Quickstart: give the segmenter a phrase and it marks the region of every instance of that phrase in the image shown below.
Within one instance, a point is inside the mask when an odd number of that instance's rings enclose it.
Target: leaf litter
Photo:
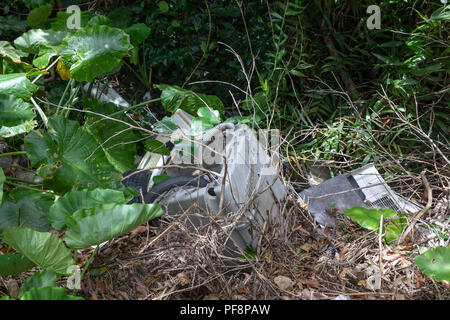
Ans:
[[[140,226],[125,235],[109,241],[102,246],[85,276],[78,294],[87,299],[97,300],[108,299],[116,300],[141,299],[175,300],[180,299],[207,300],[224,299],[239,300],[268,299],[296,300],[347,299],[356,300],[450,299],[449,284],[445,281],[437,282],[422,274],[413,261],[418,254],[417,246],[437,246],[441,240],[431,236],[430,224],[437,226],[444,234],[448,227],[449,207],[447,198],[443,197],[437,200],[429,216],[419,223],[414,234],[401,245],[382,245],[382,269],[380,273],[380,249],[378,245],[378,234],[361,228],[344,215],[338,215],[337,227],[332,230],[318,226],[306,207],[299,206],[295,191],[291,190],[282,212],[284,219],[281,226],[265,228],[255,255],[249,258],[243,251],[230,257],[224,254],[226,235],[220,226],[224,221],[212,221],[193,230],[186,227],[190,215],[164,216],[154,223]],[[22,281],[19,277],[7,276],[0,279],[0,295],[9,294],[8,280],[13,279],[20,285]],[[83,266],[94,249],[90,248],[78,251],[78,265]],[[8,252],[9,248],[1,243],[1,252]],[[57,284],[64,286],[66,279],[61,277]],[[30,275],[39,268],[34,268],[23,275]],[[158,236],[161,236],[151,245],[147,245]],[[163,232],[170,227],[170,232]]]

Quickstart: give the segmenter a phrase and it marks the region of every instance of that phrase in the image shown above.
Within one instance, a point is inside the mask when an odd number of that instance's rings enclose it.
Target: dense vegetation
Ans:
[[[3,241],[21,253],[5,253],[0,260],[0,274],[18,274],[36,265],[44,269],[21,290],[21,298],[58,297],[74,298],[56,287],[56,275],[67,275],[77,249],[98,245],[162,214],[158,205],[125,203],[137,193],[121,184],[121,173],[136,167],[135,157],[149,151],[167,152],[163,147],[150,143],[153,132],[168,133],[175,127],[167,117],[180,108],[196,116],[196,130],[203,131],[222,121],[242,122],[256,127],[280,129],[286,141],[282,149],[283,162],[297,174],[305,162],[326,163],[334,174],[374,161],[387,177],[418,175],[425,168],[448,177],[450,104],[448,97],[450,58],[449,33],[450,7],[445,1],[339,0],[240,1],[236,0],[98,1],[14,0],[0,3],[0,152],[0,231]],[[82,87],[93,80],[110,85],[132,104],[127,110],[92,98]],[[79,29],[68,28],[66,7],[73,4],[81,7],[81,25]],[[378,5],[381,11],[381,29],[369,29],[366,24],[369,5]],[[57,262],[47,259],[51,252],[37,253],[35,246],[40,241],[57,251]],[[65,230],[65,242],[72,252],[50,230]],[[40,290],[35,283],[41,280],[53,289]],[[121,121],[104,121],[104,115]],[[211,109],[203,108],[205,100]]]

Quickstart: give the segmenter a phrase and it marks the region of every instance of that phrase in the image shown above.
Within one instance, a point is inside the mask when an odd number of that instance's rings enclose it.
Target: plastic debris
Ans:
[[[401,213],[401,212],[414,213],[422,209],[422,207],[398,195],[390,188],[372,163],[348,173],[339,175],[320,184],[309,188],[299,193],[300,205],[307,204],[307,209],[315,218],[318,223],[324,226],[334,227],[336,224],[336,213],[357,206],[368,208],[384,209],[389,208]]]

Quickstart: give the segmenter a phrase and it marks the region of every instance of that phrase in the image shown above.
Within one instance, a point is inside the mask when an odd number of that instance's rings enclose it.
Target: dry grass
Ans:
[[[211,219],[199,228],[188,228],[190,214],[200,213],[200,209],[193,207],[187,213],[176,216],[167,216],[156,226],[147,226],[110,242],[102,248],[94,262],[95,267],[106,267],[107,271],[100,276],[87,275],[83,282],[82,295],[89,299],[262,299],[332,299],[343,294],[353,299],[450,299],[448,283],[437,283],[420,272],[412,260],[418,253],[419,246],[448,245],[448,241],[441,239],[430,227],[430,222],[448,234],[449,202],[442,192],[434,199],[432,210],[416,224],[415,232],[400,245],[383,245],[379,247],[378,234],[363,229],[342,215],[338,213],[338,226],[333,230],[317,226],[310,214],[298,204],[296,192],[289,186],[289,194],[281,213],[281,226],[266,227],[263,231],[255,258],[245,258],[245,252],[237,252],[234,257],[224,254],[227,248],[225,244],[234,217]],[[411,176],[408,183],[401,179],[391,187],[403,194],[420,198],[421,186],[418,180]],[[280,288],[275,280],[279,275],[291,279],[291,284],[286,288]],[[381,287],[377,290],[377,283],[380,279],[380,251],[382,256]],[[439,177],[431,177],[429,182],[433,185],[439,181]]]
[[[383,267],[381,289],[375,289],[377,277],[380,273],[378,235],[361,228],[342,215],[338,215],[338,227],[333,230],[322,228],[316,224],[310,214],[298,205],[296,192],[290,187],[289,196],[282,210],[282,232],[275,226],[265,228],[255,257],[248,259],[243,252],[238,252],[234,258],[223,254],[226,248],[225,243],[233,217],[223,218],[211,218],[209,222],[197,228],[189,228],[189,215],[200,211],[193,206],[187,214],[175,216],[167,216],[154,226],[143,226],[119,238],[110,241],[101,248],[83,282],[79,294],[88,299],[259,299],[333,299],[342,294],[354,299],[450,299],[448,283],[438,283],[422,274],[412,261],[420,246],[449,245],[430,230],[430,221],[440,227],[442,232],[448,231],[449,201],[445,196],[436,197],[431,212],[417,223],[415,232],[404,244],[396,246],[383,245],[382,250]],[[0,295],[8,294],[9,279],[14,279],[20,287],[21,280],[16,277],[2,277],[0,284]],[[283,275],[293,282],[285,289],[278,287],[275,278]],[[86,262],[93,249],[84,249],[79,256],[79,262]],[[412,188],[420,192],[420,187],[409,185],[405,192]],[[100,275],[93,274],[100,267],[105,272]],[[401,182],[395,189],[402,190]],[[59,284],[65,285],[64,278]]]

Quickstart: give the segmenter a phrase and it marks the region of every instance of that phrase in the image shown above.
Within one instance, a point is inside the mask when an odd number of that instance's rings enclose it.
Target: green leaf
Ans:
[[[26,101],[29,100],[33,93],[37,91],[38,87],[30,82],[27,78],[25,73],[13,73],[11,74],[6,74],[4,75],[0,74],[0,94],[8,95],[20,98]]]
[[[50,130],[41,130],[32,132],[25,137],[25,142],[26,150],[32,165],[39,168],[39,173],[44,179],[43,184],[47,187],[57,192],[64,193],[74,189],[93,189],[97,188],[122,190],[123,186],[120,182],[120,176],[116,170],[109,162],[104,152],[98,143],[85,129],[80,127],[78,122],[69,120],[60,116],[49,119],[48,123]]]
[[[288,72],[290,73],[294,75],[294,76],[301,77],[305,77],[307,76],[303,73],[294,69],[292,69]]]
[[[257,254],[253,248],[252,246],[248,245],[247,245],[245,249],[245,256],[249,259],[254,259],[257,255]],[[243,256],[240,258],[245,259]]]
[[[197,133],[204,132],[214,127],[214,125],[207,120],[207,119],[199,117],[195,117],[197,118],[192,119],[191,124],[191,129],[192,133]]]
[[[60,230],[66,226],[65,216],[70,216],[79,209],[88,209],[103,204],[113,203],[120,204],[125,204],[125,198],[123,192],[114,190],[104,189],[96,189],[91,191],[87,190],[78,191],[74,191],[67,193],[62,197],[58,198],[49,210],[49,221],[55,229]]]
[[[59,238],[53,234],[48,232],[40,232],[24,227],[19,227],[13,226],[6,229],[3,233],[3,241],[25,256],[34,263],[42,268],[50,268],[59,274],[67,275],[70,267],[76,264],[75,263],[70,252]]]
[[[118,66],[122,59],[132,48],[128,35],[119,29],[103,25],[95,25],[94,27],[79,29],[76,33],[65,38],[60,47],[60,53],[65,59],[71,63],[70,72],[72,78],[78,81],[91,81],[95,78],[106,74]]]
[[[84,300],[84,298],[67,294],[64,288],[58,287],[44,287],[40,288],[33,288],[28,291],[22,296],[21,300]]]
[[[161,102],[165,109],[173,114],[176,110],[181,109],[193,115],[197,114],[197,112],[200,108],[208,106],[210,109],[218,110],[220,114],[223,114],[225,110],[224,106],[220,99],[216,96],[212,95],[200,94],[195,93],[192,91],[184,89],[178,86],[171,86],[163,84],[159,84],[154,86],[162,91],[161,96],[162,100]]]
[[[11,137],[23,133],[28,132],[32,130],[36,124],[36,121],[32,120],[35,118],[35,114],[32,110],[32,105],[12,96],[7,97],[6,95],[0,94],[0,137]]]
[[[450,9],[449,11],[450,6],[445,6],[443,7],[436,10],[436,11],[431,14],[430,19],[431,21],[438,22],[450,20]]]
[[[19,298],[23,296],[25,293],[33,288],[52,287],[56,287],[56,273],[51,269],[44,269],[32,275],[32,276],[25,280],[20,289],[19,294]]]
[[[413,260],[422,272],[428,276],[433,278],[437,281],[445,280],[450,281],[450,247],[448,246],[446,247],[438,247],[432,250],[429,250],[418,256]]]
[[[23,254],[17,253],[9,253],[2,255],[0,254],[0,276],[11,275],[18,275],[34,267],[35,265],[33,262],[26,258]]]
[[[221,121],[220,116],[218,111],[210,109],[211,108],[206,107],[202,107],[198,109],[197,113],[199,117],[203,118],[207,121],[212,124],[219,124]]]
[[[161,1],[158,3],[159,9],[160,7],[161,12],[166,13],[169,11],[169,6],[166,1]]]
[[[391,243],[396,240],[399,239],[403,231],[407,224],[407,220],[406,217],[402,217],[397,219],[390,221],[387,225],[385,229],[385,239],[388,244]]]
[[[150,220],[161,216],[163,212],[159,204],[145,204],[135,203],[130,205],[114,204],[108,204],[89,209],[83,209],[75,212],[69,228],[65,235],[65,239],[68,246],[74,249],[79,249],[98,244],[124,234],[132,230],[142,224]]]
[[[91,27],[95,25],[110,25],[111,23],[110,19],[107,17],[103,15],[99,15],[92,17],[88,22],[86,26],[87,27]]]
[[[15,203],[10,201],[4,202],[0,208],[0,232],[1,232],[10,226],[17,226],[21,225],[39,231],[46,231],[49,229],[48,214],[50,206],[53,204],[54,199],[52,195],[36,193],[37,194],[30,194],[22,198]]]
[[[171,118],[167,117],[165,117],[160,121],[159,121],[156,123],[154,125],[153,131],[159,133],[166,134],[170,134],[174,131],[178,129],[178,126],[173,122]]]
[[[145,146],[147,151],[167,156],[170,155],[170,151],[166,146],[164,143],[155,139],[149,139],[145,141]]]
[[[84,99],[84,104],[88,109],[105,116],[109,116],[112,119],[107,119],[103,116],[89,115],[88,119],[84,126],[91,135],[93,136],[104,152],[108,160],[115,168],[119,172],[124,172],[135,168],[134,161],[134,157],[137,153],[136,148],[136,142],[140,137],[125,124],[130,120],[124,113],[122,108],[112,103],[102,103],[94,99]],[[116,119],[123,122],[111,120]]]
[[[57,55],[57,47],[43,46],[41,46],[38,57],[33,60],[33,65],[41,69],[47,67],[52,57]]]
[[[52,5],[48,4],[47,4],[34,9],[28,14],[27,21],[28,25],[32,28],[34,28],[39,25],[47,21],[52,11],[53,7]]]
[[[21,61],[20,57],[17,53],[15,49],[9,42],[5,41],[0,41],[0,56],[4,57],[2,58],[7,58],[11,60],[12,62],[17,63],[21,63]]]
[[[400,66],[403,64],[397,59],[392,59],[389,57],[384,56],[374,53],[372,53],[373,55],[382,61],[387,65],[396,66]]]
[[[171,26],[175,28],[177,28],[181,26],[180,22],[178,20],[174,19],[171,22]],[[207,48],[206,47],[206,43],[205,43],[203,52],[205,52]],[[203,43],[202,44],[203,46]]]
[[[39,53],[39,49],[42,45],[59,46],[66,35],[67,37],[67,32],[60,31],[36,29],[31,29],[23,34],[18,38],[14,40],[14,44],[17,48],[22,50],[28,53],[37,54]]]
[[[212,128],[217,124],[219,124],[221,121],[220,117],[219,112],[215,110],[211,110],[210,108],[206,107],[202,107],[198,109],[197,114],[200,116],[193,119],[192,118],[191,125],[191,129],[193,133],[196,133],[203,132]]]
[[[397,214],[394,210],[390,209],[368,209],[361,207],[353,207],[350,209],[348,209],[343,212],[345,215],[353,219],[361,226],[367,229],[372,230],[377,230],[379,227],[381,214],[385,218],[389,217],[393,217]]]
[[[150,34],[151,30],[145,24],[141,23],[137,23],[132,25],[124,30],[130,37],[130,41],[132,45],[137,46],[142,43],[145,39],[147,39]]]

